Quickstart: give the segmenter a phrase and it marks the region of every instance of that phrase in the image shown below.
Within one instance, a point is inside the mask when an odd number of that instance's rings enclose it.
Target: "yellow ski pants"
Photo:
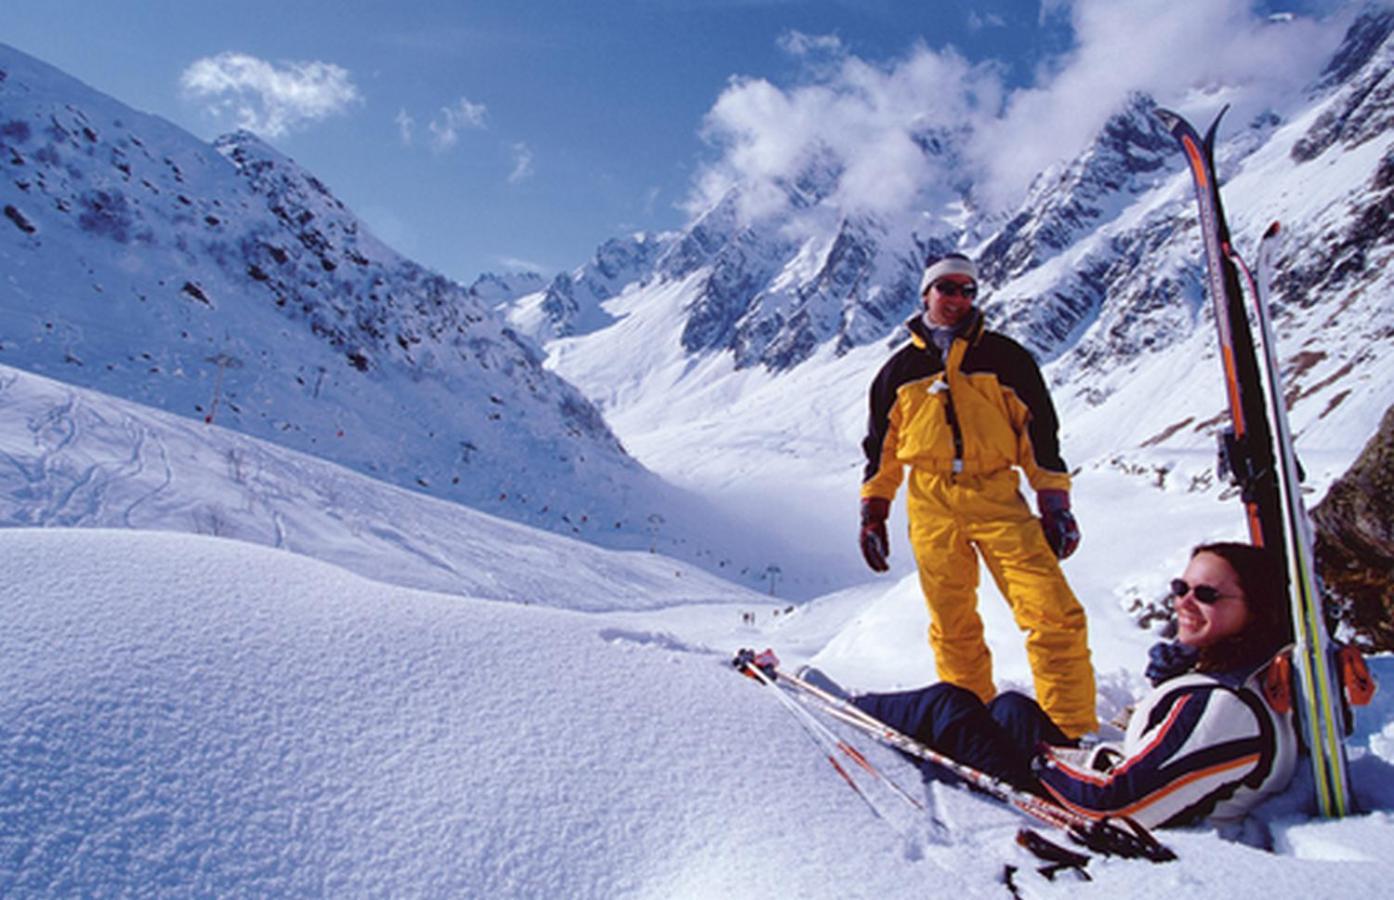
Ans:
[[[930,615],[929,641],[935,657],[938,677],[974,692],[986,703],[996,695],[991,658],[977,606],[980,554],[1026,637],[1026,648],[1039,704],[1068,736],[1075,737],[1097,729],[1095,682],[1088,645],[1086,618],[1040,528],[1020,492],[1018,475],[1013,468],[988,475],[938,474],[911,468],[908,489],[910,537]]]

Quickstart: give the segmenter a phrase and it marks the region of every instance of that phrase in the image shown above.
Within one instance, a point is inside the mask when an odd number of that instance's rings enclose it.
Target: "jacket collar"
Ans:
[[[980,309],[974,307],[956,329],[955,339],[964,339],[970,344],[976,343],[985,329],[985,319]],[[906,321],[906,326],[910,332],[912,342],[917,348],[925,350],[935,346],[931,327],[924,321],[923,310]]]

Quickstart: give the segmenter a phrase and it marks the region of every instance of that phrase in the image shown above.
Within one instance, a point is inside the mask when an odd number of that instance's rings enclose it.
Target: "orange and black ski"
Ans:
[[[1221,467],[1241,490],[1252,543],[1272,550],[1286,573],[1296,643],[1293,662],[1298,674],[1296,710],[1301,737],[1311,760],[1318,812],[1324,816],[1342,816],[1351,811],[1353,805],[1344,749],[1344,713],[1335,663],[1336,650],[1324,622],[1322,588],[1314,566],[1311,529],[1301,495],[1301,478],[1287,416],[1274,334],[1269,323],[1267,289],[1277,227],[1270,228],[1259,245],[1260,275],[1256,280],[1232,246],[1220,199],[1213,157],[1218,115],[1203,138],[1179,114],[1157,111],[1183,149],[1191,173],[1199,210],[1199,223],[1207,265],[1207,286],[1213,303],[1228,396],[1231,425],[1221,437]],[[1248,287],[1263,353],[1261,368],[1241,285],[1241,274]]]

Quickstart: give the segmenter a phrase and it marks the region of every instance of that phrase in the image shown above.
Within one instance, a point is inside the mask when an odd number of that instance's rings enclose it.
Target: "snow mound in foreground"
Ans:
[[[935,787],[926,797],[950,827],[948,837],[931,829],[922,813],[878,822],[841,782],[765,691],[727,668],[727,652],[675,637],[662,614],[594,614],[467,599],[385,586],[293,554],[208,537],[101,530],[3,530],[0,541],[0,895],[117,893],[501,896],[1001,896],[1003,861],[1014,861],[1016,817],[963,792]],[[1291,838],[1308,860],[1266,854],[1197,831],[1167,835],[1184,862],[1167,866],[1097,860],[1092,884],[1029,882],[1051,894],[1093,887],[1112,895],[1241,896],[1321,895],[1336,882],[1372,896],[1390,879],[1394,831],[1377,813],[1341,830],[1319,824]],[[875,762],[920,793],[907,764],[872,748]]]

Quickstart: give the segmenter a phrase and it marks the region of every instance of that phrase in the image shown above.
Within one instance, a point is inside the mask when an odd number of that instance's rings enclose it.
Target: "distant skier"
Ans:
[[[1280,561],[1267,551],[1246,544],[1220,543],[1197,546],[1182,577],[1171,582],[1178,623],[1177,641],[1154,645],[1146,675],[1155,687],[1131,712],[1123,741],[1078,750],[1036,702],[1021,694],[1007,691],[986,705],[968,690],[942,683],[918,690],[850,697],[851,701],[874,716],[954,759],[1090,816],[1129,815],[1146,827],[1187,825],[1206,819],[1216,826],[1235,826],[1262,799],[1285,788],[1294,774],[1298,749],[1291,709],[1290,680],[1284,674],[1292,634]]]
[[[977,609],[978,555],[986,562],[1022,630],[1040,704],[1070,738],[1096,730],[1095,689],[1084,611],[1067,583],[1057,560],[1073,554],[1081,537],[1068,500],[1071,481],[1059,452],[1056,414],[1037,364],[1023,346],[984,327],[983,314],[973,305],[978,283],[976,266],[962,254],[948,254],[927,266],[920,284],[925,310],[908,321],[912,339],[882,367],[871,386],[868,432],[862,444],[867,460],[862,486],[860,546],[872,570],[887,572],[889,549],[885,522],[907,465],[910,469],[907,505],[911,542],[931,619],[929,637],[940,679],[966,688],[988,703],[995,695],[991,658]],[[1036,493],[1040,520],[1035,519],[1019,491],[1019,467]]]

